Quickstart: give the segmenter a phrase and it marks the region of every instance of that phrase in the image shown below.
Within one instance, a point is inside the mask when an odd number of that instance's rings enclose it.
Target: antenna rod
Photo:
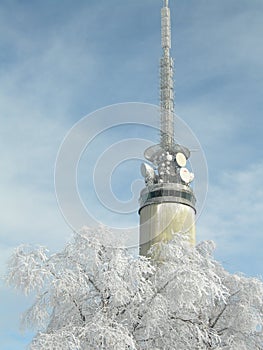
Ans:
[[[161,40],[163,52],[162,57],[160,61],[160,95],[161,121],[160,125],[161,133],[161,142],[160,140],[161,147],[165,150],[169,150],[173,148],[174,142],[174,115],[173,117],[174,109],[174,82],[173,77],[174,65],[173,60],[170,55],[171,43],[171,28],[170,11],[169,4],[168,0],[164,0],[164,4],[161,10]]]

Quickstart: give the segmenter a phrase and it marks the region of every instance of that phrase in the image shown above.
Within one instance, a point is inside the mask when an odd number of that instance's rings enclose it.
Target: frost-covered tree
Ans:
[[[33,249],[29,247],[18,247],[10,260],[8,282],[28,294],[35,290],[35,301],[31,308],[24,314],[23,325],[36,328],[38,332],[30,345],[30,350],[79,350],[103,349],[112,350],[138,349],[165,350],[221,349],[230,350],[250,350],[263,349],[262,314],[262,301],[263,283],[258,279],[229,274],[211,257],[215,246],[209,241],[192,248],[181,235],[175,235],[174,240],[168,243],[162,242],[152,248],[153,261],[144,257],[134,257],[124,248],[118,248],[110,242],[111,233],[105,228],[95,229],[85,229],[76,235],[62,252],[49,256],[44,248]]]

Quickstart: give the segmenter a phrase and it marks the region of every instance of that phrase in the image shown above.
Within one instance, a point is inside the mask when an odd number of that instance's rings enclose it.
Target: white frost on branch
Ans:
[[[8,283],[21,289],[27,294],[34,291],[36,295],[35,301],[31,308],[24,314],[23,321],[26,326],[35,328],[37,333],[30,346],[30,350],[76,350],[80,349],[89,350],[103,349],[108,350],[142,350],[146,349],[165,350],[211,349],[216,350],[256,350],[263,349],[263,340],[262,325],[263,321],[262,282],[258,279],[229,274],[213,257],[214,242],[204,242],[195,247],[191,247],[182,235],[174,234],[174,240],[168,243],[162,242],[152,247],[153,260],[142,257],[132,257],[125,248],[112,243],[112,233],[106,228],[93,229],[85,228],[68,244],[62,252],[49,256],[44,248],[18,247],[9,261]]]

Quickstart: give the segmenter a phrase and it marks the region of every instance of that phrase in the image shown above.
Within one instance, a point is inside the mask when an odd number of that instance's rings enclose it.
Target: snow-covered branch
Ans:
[[[49,256],[45,248],[18,247],[10,259],[8,280],[9,284],[21,289],[27,294],[34,291],[36,295],[34,304],[24,315],[24,325],[37,328],[38,332],[31,345],[31,350],[81,349],[90,350],[102,349],[109,350],[179,349],[184,350],[200,349],[229,350],[233,349],[262,350],[263,336],[262,332],[263,308],[262,298],[263,292],[262,282],[258,279],[229,274],[212,257],[214,246],[213,242],[205,242],[194,248],[180,235],[174,234],[174,240],[168,243],[161,242],[152,248],[153,260],[143,257],[132,257],[124,247],[117,248],[109,239],[111,235],[109,230],[101,228],[97,230],[85,228],[82,232],[78,233],[62,252]]]

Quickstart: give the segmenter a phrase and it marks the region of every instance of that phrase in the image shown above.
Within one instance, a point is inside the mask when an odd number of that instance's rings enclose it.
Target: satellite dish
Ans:
[[[175,159],[177,164],[181,167],[185,167],[186,163],[186,158],[184,154],[180,152],[178,154],[177,152]]]
[[[151,146],[145,150],[144,155],[145,158],[149,161],[153,162],[156,159],[154,158],[158,158],[158,157],[162,152],[162,150],[159,144],[157,145],[155,145]]]
[[[181,168],[180,171],[180,176],[183,181],[187,184],[191,181],[191,179],[190,181],[191,175],[187,168]]]
[[[146,177],[149,178],[154,179],[155,175],[154,169],[149,165],[146,163],[142,163],[141,166],[141,172],[142,176],[146,178]]]

